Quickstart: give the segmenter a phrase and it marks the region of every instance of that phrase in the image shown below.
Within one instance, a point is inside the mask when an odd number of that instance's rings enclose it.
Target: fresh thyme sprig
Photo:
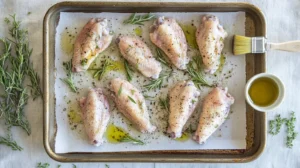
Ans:
[[[281,127],[285,120],[286,119],[282,119],[280,115],[277,115],[275,119],[276,120],[270,120],[269,123],[269,133],[273,135],[277,135],[279,132]]]
[[[155,79],[151,80],[149,84],[145,85],[144,86],[145,89],[150,90],[159,88],[159,89],[161,88],[163,83],[166,78],[170,76],[171,73],[167,74],[161,74],[158,79]]]
[[[293,142],[298,134],[299,133],[295,132],[295,120],[296,122],[295,114],[293,111],[291,114],[291,118],[289,119],[285,118],[281,118],[280,115],[277,115],[275,119],[269,121],[269,133],[273,135],[277,135],[280,131],[281,126],[282,126],[284,122],[287,128],[287,132],[286,145],[288,148],[292,148],[293,146]]]
[[[146,144],[142,141],[134,138],[127,134],[119,140],[121,141],[119,142],[130,142],[137,145],[142,145]]]
[[[126,73],[127,79],[129,82],[132,81],[132,75],[133,71],[129,64],[127,60],[124,60],[124,66]]]
[[[129,17],[130,18],[126,20],[122,23],[127,24],[131,24],[140,25],[144,25],[143,22],[148,21],[154,18],[156,16],[154,15],[150,13],[149,13],[145,15],[138,15],[135,13],[133,14]]]
[[[163,98],[159,98],[159,103],[162,109],[167,110],[169,113],[169,97],[168,97],[164,99]]]
[[[63,78],[59,78],[72,90],[72,92],[76,93],[77,92],[77,88],[76,88],[73,80],[72,69],[72,59],[68,62],[63,62],[63,65],[67,74],[67,77],[62,79]]]
[[[43,163],[39,162],[37,165],[37,168],[47,168],[51,165],[48,163]]]
[[[211,87],[211,85],[205,80],[201,71],[200,64],[201,66],[201,60],[200,56],[194,56],[189,64],[188,63],[187,70],[188,72],[191,77],[192,82],[193,81],[197,88],[200,88],[202,86],[206,86]]]
[[[287,132],[287,139],[286,144],[288,148],[292,148],[293,146],[293,139],[294,141],[298,133],[296,132],[295,131],[295,120],[296,122],[295,114],[296,113],[292,112],[291,117],[289,120],[286,120]]]

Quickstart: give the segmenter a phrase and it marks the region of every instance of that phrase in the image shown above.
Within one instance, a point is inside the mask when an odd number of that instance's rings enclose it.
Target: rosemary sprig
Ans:
[[[293,139],[294,141],[298,133],[296,132],[295,131],[295,120],[296,122],[295,114],[296,113],[292,112],[291,117],[289,120],[286,120],[287,132],[287,139],[286,144],[288,148],[292,148],[293,146]]]
[[[171,73],[167,74],[161,74],[159,78],[157,79],[155,79],[151,80],[149,84],[145,85],[144,86],[145,89],[150,90],[159,88],[159,89],[161,88],[163,83],[166,78],[170,76]]]
[[[109,59],[106,59],[102,67],[100,68],[93,69],[89,69],[87,70],[91,70],[95,71],[93,75],[93,78],[98,78],[98,80],[101,80],[104,76],[106,72],[110,69],[118,69],[114,64],[113,65]]]
[[[196,87],[200,88],[202,86],[206,86],[211,87],[211,85],[205,80],[201,71],[200,64],[201,66],[201,60],[199,56],[195,56],[191,59],[193,60],[188,64],[187,69],[188,72],[191,77],[191,79],[194,83],[196,86]]]
[[[62,79],[63,78],[59,78],[72,90],[72,92],[76,93],[77,92],[77,88],[75,87],[72,74],[72,59],[68,62],[63,62],[63,65],[67,74],[67,77]]]
[[[142,141],[134,138],[127,134],[118,141],[123,142],[130,142],[137,145],[142,145],[146,144]]]
[[[132,75],[133,71],[130,65],[129,65],[127,60],[124,60],[124,66],[126,73],[127,79],[129,82],[132,81]]]
[[[48,163],[43,163],[39,162],[37,165],[37,168],[47,168],[51,165]]]
[[[27,30],[21,28],[21,22],[16,20],[16,16],[11,14],[11,18],[5,18],[5,21],[8,25],[11,38],[0,39],[0,41],[3,45],[3,51],[0,55],[0,86],[3,91],[2,95],[0,97],[0,115],[2,120],[3,118],[7,127],[7,137],[0,136],[0,144],[9,146],[13,150],[23,150],[16,142],[12,137],[10,128],[14,126],[20,127],[25,130],[28,135],[30,135],[31,131],[28,121],[24,114],[24,108],[27,103],[29,96],[26,88],[24,82],[25,78],[28,77],[31,83],[32,95],[35,98],[43,94],[39,91],[35,92],[35,88],[39,88],[39,81],[35,71],[34,71],[30,62],[30,57],[32,53],[32,49],[29,47],[28,38],[28,34]],[[35,76],[30,75],[35,73]],[[11,49],[14,47],[14,50]]]
[[[156,49],[156,56],[157,54],[156,59],[164,65],[170,68],[172,67],[170,63],[166,57],[164,53],[161,49],[157,48]]]
[[[144,25],[143,22],[148,21],[154,18],[156,16],[154,15],[150,13],[149,13],[145,15],[138,15],[135,13],[133,14],[129,17],[130,18],[126,20],[122,23],[127,24],[131,24],[140,25]]]
[[[16,142],[16,141],[13,140],[10,133],[9,132],[6,138],[0,136],[0,144],[3,144],[9,147],[11,147],[12,150],[16,150],[20,151],[24,149],[23,148],[19,146]]]
[[[42,97],[40,98],[43,98],[43,94],[41,89],[40,86],[40,79],[37,73],[38,72],[35,72],[31,64],[31,66],[28,67],[28,69],[27,73],[30,79],[31,83],[32,84],[28,86],[31,87],[31,96],[33,97],[33,101],[34,100],[40,96]]]
[[[159,98],[159,103],[162,109],[167,110],[169,113],[169,97],[168,97],[164,99],[163,98]]]

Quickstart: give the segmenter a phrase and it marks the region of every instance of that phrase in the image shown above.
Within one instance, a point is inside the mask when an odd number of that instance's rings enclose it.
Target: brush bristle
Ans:
[[[252,43],[252,41],[250,37],[247,37],[238,35],[234,35],[233,46],[233,54],[235,55],[239,55],[249,53],[251,53]]]

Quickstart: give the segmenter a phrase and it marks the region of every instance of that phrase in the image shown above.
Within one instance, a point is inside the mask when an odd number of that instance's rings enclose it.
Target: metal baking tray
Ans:
[[[55,31],[60,16],[60,12],[119,12],[129,13],[162,12],[231,12],[244,11],[246,14],[246,36],[262,36],[266,37],[266,23],[265,18],[261,10],[252,4],[244,3],[213,3],[191,2],[64,2],[53,5],[47,12],[44,18],[43,27],[43,37],[44,73],[44,111],[43,140],[45,149],[49,156],[55,160],[62,162],[248,162],[258,158],[265,148],[266,142],[266,114],[256,111],[248,105],[246,110],[247,134],[246,140],[247,142],[247,148],[244,150],[190,150],[164,151],[121,152],[102,153],[100,152],[95,153],[85,152],[58,154],[54,152],[54,138],[56,133],[55,112],[54,77],[55,41]],[[265,72],[266,68],[266,54],[247,54],[246,59],[246,76],[247,80],[256,74]]]

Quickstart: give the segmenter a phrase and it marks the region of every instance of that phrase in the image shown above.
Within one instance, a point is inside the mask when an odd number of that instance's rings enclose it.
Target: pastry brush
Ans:
[[[264,53],[269,50],[280,50],[294,52],[300,52],[300,41],[292,41],[281,43],[268,43],[265,37],[248,37],[237,35],[234,36],[233,45],[233,53],[234,55],[238,55],[250,53]]]

